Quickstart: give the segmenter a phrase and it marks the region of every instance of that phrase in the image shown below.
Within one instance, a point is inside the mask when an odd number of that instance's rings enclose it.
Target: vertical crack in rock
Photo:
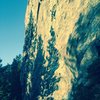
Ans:
[[[37,14],[37,23],[38,21],[39,13],[41,4],[43,0],[39,0],[38,3]]]

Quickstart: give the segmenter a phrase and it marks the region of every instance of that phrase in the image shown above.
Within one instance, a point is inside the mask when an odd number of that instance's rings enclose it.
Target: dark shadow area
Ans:
[[[78,68],[77,69],[79,75],[78,78],[74,78],[76,79],[72,81],[73,86],[71,91],[69,95],[69,100],[100,100],[100,78],[99,80],[100,74],[100,4],[99,2],[96,6],[92,7],[91,8],[87,15],[81,14],[80,15],[78,22],[76,23],[77,29],[76,27],[76,32],[71,34],[69,39],[67,49],[66,47],[66,52],[69,54],[70,58],[71,59],[67,59],[66,57],[67,62],[69,62],[73,65],[70,66],[71,68],[71,70],[76,71],[73,68],[74,65],[74,68]],[[73,63],[73,58],[75,58],[75,60]]]
[[[22,100],[22,92],[20,78],[20,74],[21,60],[21,55],[17,56],[16,56],[15,60],[14,58],[12,64],[7,64],[9,65],[3,66],[1,64],[0,71],[0,100]]]

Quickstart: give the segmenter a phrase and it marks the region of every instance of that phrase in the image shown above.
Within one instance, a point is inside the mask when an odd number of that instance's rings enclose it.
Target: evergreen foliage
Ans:
[[[9,64],[5,66],[3,68],[3,65],[0,69],[0,100],[10,100],[11,94],[11,78],[10,80],[11,73],[11,69],[10,71],[11,66]]]
[[[21,65],[22,57],[23,56],[20,55],[16,56],[15,60],[14,58],[12,63],[11,66],[11,100],[22,100],[22,93],[20,79],[20,75]]]
[[[39,35],[38,42],[37,53],[34,65],[33,76],[32,74],[33,78],[33,81],[32,79],[33,85],[33,96],[34,100],[38,100],[38,99],[40,96],[42,100],[46,99],[45,98],[46,96],[48,100],[51,99],[49,100],[53,100],[53,97],[48,97],[52,95],[55,90],[58,90],[58,87],[56,83],[60,81],[60,78],[57,78],[54,74],[57,69],[59,65],[58,61],[59,59],[59,55],[58,51],[55,47],[56,39],[55,33],[53,28],[51,27],[50,31],[51,37],[52,38],[48,41],[48,45],[47,49],[49,54],[48,58],[47,56],[45,61],[44,54],[43,45],[43,41],[40,34],[40,37]],[[46,65],[45,63],[47,59],[48,64]]]
[[[20,67],[21,63],[21,55],[17,56],[16,55],[16,59],[15,57],[12,63],[13,64],[8,64],[5,66],[4,67],[1,63],[2,67],[0,67],[0,100],[22,100],[21,96],[22,97],[21,93],[22,94],[21,90],[20,75],[20,69],[21,65]]]
[[[48,62],[48,64],[46,68],[46,71],[44,77],[43,84],[44,88],[43,86],[44,90],[44,93],[43,91],[44,96],[48,96],[53,94],[52,93],[56,90],[58,90],[58,87],[56,83],[60,81],[60,78],[57,78],[54,74],[57,69],[58,69],[59,63],[58,64],[59,58],[59,53],[57,49],[55,48],[56,38],[54,30],[52,26],[51,27],[50,31],[51,37],[52,38],[48,41],[48,45],[47,50],[49,54],[49,55],[50,56],[46,57]]]
[[[23,51],[29,52],[28,51],[32,45],[33,42],[34,46],[33,51],[34,49],[33,53],[35,51],[36,43],[36,28],[34,22],[32,11],[30,13],[29,22],[26,29],[25,34],[25,40],[24,44],[25,42]],[[34,42],[31,41],[34,40]]]
[[[32,91],[34,100],[38,100],[38,96],[41,95],[42,97],[43,100],[43,96],[44,96],[42,92],[41,93],[42,89],[41,87],[43,82],[43,81],[41,77],[43,76],[45,71],[45,66],[44,68],[45,61],[43,47],[43,41],[41,35],[40,35],[38,39],[37,53],[34,65],[33,76],[33,81],[32,79],[33,85],[33,90],[32,88],[33,92]]]
[[[0,67],[2,67],[2,59],[0,59]]]
[[[31,93],[29,93],[27,92],[32,92],[32,89],[30,85],[32,85],[26,81],[30,80],[29,81],[31,82],[32,80],[32,76],[31,79],[28,79],[28,76],[29,72],[31,76],[33,70],[34,64],[35,55],[33,54],[35,53],[37,40],[36,27],[34,23],[34,21],[32,12],[31,10],[30,15],[29,22],[26,29],[25,33],[26,37],[25,38],[25,42],[23,51],[25,55],[24,56],[22,61],[21,70],[21,84],[23,88],[22,87],[22,91],[23,95],[22,93],[24,100],[25,98],[25,100],[30,98]],[[28,95],[26,96],[26,93]],[[25,97],[23,96],[25,96],[27,97]]]

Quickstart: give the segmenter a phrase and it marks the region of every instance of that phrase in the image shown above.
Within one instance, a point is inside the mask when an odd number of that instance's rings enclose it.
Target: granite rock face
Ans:
[[[23,58],[21,74],[21,79],[23,94],[22,93],[23,99],[24,100],[82,100],[81,97],[77,98],[76,97],[81,90],[76,89],[80,86],[81,83],[86,89],[85,85],[89,84],[89,83],[91,79],[86,78],[92,74],[89,74],[88,69],[99,59],[100,53],[100,1],[98,0],[62,0],[64,1],[58,0],[28,0],[28,2],[25,19],[25,25],[26,29],[25,34],[25,42],[23,52]],[[93,100],[88,98],[87,97],[86,99],[84,95],[85,100]],[[96,83],[94,84],[99,84],[100,82],[100,81]],[[89,88],[92,85],[88,85]],[[95,100],[100,100],[98,99],[92,99]]]

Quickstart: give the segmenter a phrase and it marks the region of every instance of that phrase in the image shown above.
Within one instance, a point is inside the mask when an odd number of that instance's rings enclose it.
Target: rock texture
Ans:
[[[97,58],[98,60],[99,54],[100,52],[98,52],[96,46],[100,47],[100,1],[98,0],[47,0],[28,0],[27,10],[26,11],[25,23],[26,31],[29,26],[30,21],[30,17],[32,17],[31,23],[34,23],[35,28],[33,34],[37,34],[32,37],[32,36],[29,37],[27,41],[30,39],[30,44],[25,44],[25,45],[29,45],[29,47],[27,47],[27,51],[25,48],[23,51],[23,57],[22,72],[21,76],[22,80],[23,96],[23,100],[69,100],[82,100],[80,99],[74,99],[74,97],[71,92],[74,91],[73,88],[74,87],[77,89],[74,85],[84,83],[84,84],[88,84],[87,80],[86,82],[86,78],[88,75],[87,69]],[[46,59],[46,57],[50,56],[50,54],[47,49],[48,47],[48,41],[52,38],[52,33],[50,36],[50,32],[54,32],[55,34],[56,39],[54,47],[58,50],[59,56],[58,66],[53,75],[59,78],[60,76],[60,82],[59,80],[56,84],[58,85],[58,89],[54,91],[50,95],[42,97],[38,95],[38,98],[32,98],[32,88],[36,86],[32,85],[35,76],[34,75],[34,66],[33,62],[35,61],[37,55],[37,46],[40,44],[36,44],[36,47],[32,44],[36,35],[36,42],[40,34],[43,41],[44,59]],[[28,64],[28,66],[24,65],[28,62],[25,60],[26,54],[29,58],[30,62],[32,62],[31,71]],[[46,65],[50,62],[46,60],[45,66]],[[25,34],[25,38],[27,38],[27,34]],[[33,48],[35,48],[36,49],[34,52]],[[34,54],[31,57],[30,54]],[[86,100],[91,100],[89,99],[83,99]],[[51,30],[51,27],[53,31],[49,31]]]

